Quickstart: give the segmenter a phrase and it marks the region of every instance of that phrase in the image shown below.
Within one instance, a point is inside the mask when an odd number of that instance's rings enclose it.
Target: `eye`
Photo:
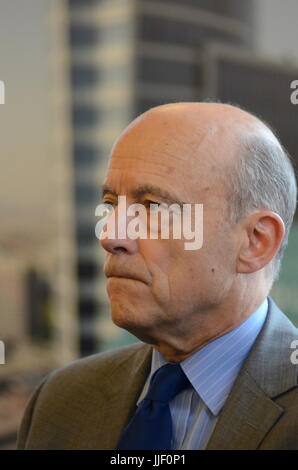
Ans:
[[[168,205],[162,202],[152,201],[153,200],[149,200],[145,202],[145,204],[148,208],[148,209],[152,211],[161,210],[166,210],[168,209]]]
[[[154,209],[153,210],[162,206],[162,203],[156,202],[158,201],[146,200],[144,204],[144,205],[150,209]]]
[[[111,206],[114,208],[116,204],[115,203],[114,201],[106,200],[102,200],[101,203],[102,204],[106,206],[108,210],[110,205]]]

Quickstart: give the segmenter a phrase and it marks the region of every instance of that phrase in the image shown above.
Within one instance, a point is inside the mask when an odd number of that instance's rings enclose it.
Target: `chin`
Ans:
[[[116,312],[112,310],[111,315],[112,320],[115,325],[121,328],[123,328],[129,330],[132,328],[142,328],[143,324],[142,326],[141,320],[140,318],[136,318],[135,315],[130,315],[122,311],[120,312]]]
[[[113,305],[113,302],[110,308],[110,312],[113,323],[117,326],[123,328],[129,327],[129,325],[133,325],[135,324],[137,319],[135,315],[131,310],[126,308],[122,305]]]
[[[120,312],[116,310],[111,309],[111,317],[114,324],[118,327],[126,330],[135,336],[142,341],[149,343],[153,342],[152,341],[152,337],[150,333],[152,330],[152,322],[147,322],[143,319],[129,312],[123,310]]]

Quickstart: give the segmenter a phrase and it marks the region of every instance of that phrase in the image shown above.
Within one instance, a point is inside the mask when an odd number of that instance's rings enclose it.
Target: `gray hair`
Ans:
[[[291,158],[287,152],[279,142],[273,132],[271,138],[261,133],[244,133],[243,140],[241,137],[240,153],[235,170],[231,173],[232,183],[233,198],[230,214],[232,221],[236,223],[255,209],[264,208],[272,211],[278,214],[285,224],[285,235],[279,250],[266,268],[272,283],[279,277],[281,263],[288,241],[289,232],[292,224],[296,209],[297,195],[297,186],[294,167]],[[266,125],[270,131],[270,126]]]

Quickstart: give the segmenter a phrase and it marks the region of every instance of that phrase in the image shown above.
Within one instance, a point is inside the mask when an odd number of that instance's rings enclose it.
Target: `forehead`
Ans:
[[[107,175],[105,182],[114,187],[116,192],[127,191],[137,184],[152,184],[169,189],[175,189],[183,200],[195,199],[200,191],[218,187],[216,180],[216,175],[221,174],[220,167],[223,163],[220,159],[217,142],[218,138],[218,129],[216,125],[207,126],[203,121],[201,125],[184,116],[170,116],[161,114],[153,116],[147,116],[128,128],[117,141],[112,150],[109,160]]]

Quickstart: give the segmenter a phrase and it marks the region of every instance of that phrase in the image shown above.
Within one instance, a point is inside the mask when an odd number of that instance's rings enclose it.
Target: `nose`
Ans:
[[[120,252],[124,252],[128,254],[133,254],[137,252],[138,251],[137,246],[137,240],[132,240],[128,238],[122,239],[116,238],[118,237],[113,238],[109,238],[107,235],[105,238],[100,238],[100,242],[103,248],[108,252],[113,253],[111,254],[116,254]]]
[[[108,220],[106,225],[104,227],[105,231],[102,231],[99,239],[102,246],[107,252],[114,254],[124,252],[128,254],[135,254],[138,250],[138,240],[130,238],[127,233],[127,225],[129,221],[129,218],[122,214],[120,216],[116,208],[112,223]]]

